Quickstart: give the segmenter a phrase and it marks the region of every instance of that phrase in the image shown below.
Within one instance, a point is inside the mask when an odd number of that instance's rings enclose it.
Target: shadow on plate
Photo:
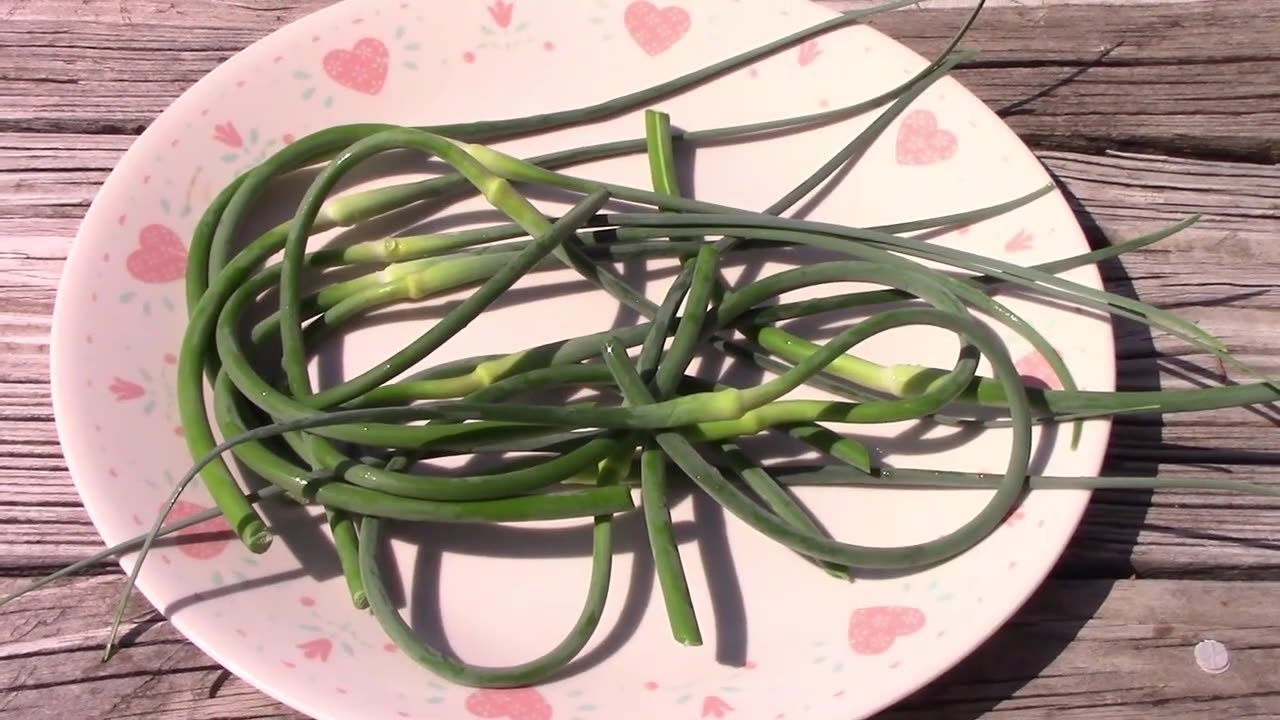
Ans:
[[[924,718],[943,720],[978,720],[1014,696],[1028,683],[1038,678],[1071,643],[1106,600],[1116,580],[1132,577],[1135,571],[1128,559],[1138,541],[1153,494],[1149,491],[1101,491],[1094,494],[1082,520],[1077,538],[1095,521],[1099,513],[1099,505],[1121,495],[1136,514],[1123,529],[1110,524],[1105,557],[1101,559],[1076,539],[1067,549],[1045,584],[979,649],[933,683],[879,716],[875,720],[901,720]],[[1156,357],[1153,339],[1147,328],[1131,321],[1113,318],[1112,333],[1118,347],[1123,336],[1125,346],[1142,357]],[[1093,249],[1110,244],[1096,220],[1060,178],[1054,177]],[[1111,258],[1098,266],[1107,291],[1136,298],[1135,288],[1120,260]],[[1153,359],[1126,373],[1117,389],[1147,389],[1159,387],[1160,369]],[[1066,608],[1052,596],[1063,591],[1060,579],[1090,580],[1072,585],[1070,608]],[[1125,474],[1155,476],[1159,467],[1153,462],[1126,465]],[[1114,475],[1114,453],[1110,449],[1101,473]],[[1163,426],[1157,418],[1148,426],[1158,440]]]
[[[1008,624],[964,662],[926,689],[880,716],[884,719],[921,717],[966,720],[983,716],[1041,674],[1073,640],[1106,599],[1115,580],[1133,575],[1129,559],[1151,502],[1149,491],[1097,493],[1083,519],[1082,528],[1096,521],[1098,504],[1120,498],[1137,511],[1133,521],[1118,538],[1110,525],[1107,548],[1101,551],[1072,546],[1056,568],[1053,577],[1095,581],[1074,586],[1068,613],[1050,595],[1061,588],[1048,582]],[[553,530],[512,527],[429,524],[395,527],[395,537],[410,541],[423,536],[411,580],[412,591],[392,586],[391,594],[422,638],[444,653],[466,657],[465,648],[455,650],[444,633],[438,598],[443,552],[508,557],[589,557],[590,525],[576,527]],[[737,667],[747,662],[749,639],[743,599],[725,529],[724,511],[706,496],[682,487],[671,503],[692,502],[696,521],[676,525],[678,542],[695,542],[710,576],[690,580],[707,583],[712,596],[718,662]],[[615,520],[615,553],[632,555],[631,575],[618,623],[600,629],[601,641],[565,669],[567,675],[594,667],[622,647],[636,633],[654,588],[654,573],[640,513],[631,513]],[[295,529],[277,539],[302,562],[299,571],[249,582],[260,585],[306,576],[325,581],[342,575],[323,521],[292,504],[272,502],[261,506],[270,524]],[[434,232],[501,218],[487,211],[422,219],[445,203],[421,203],[340,234],[333,244],[339,246],[398,233]],[[960,429],[924,438],[928,425],[923,424],[893,438],[873,438],[880,452],[901,455],[939,452],[966,444],[977,431]],[[288,218],[311,174],[295,173],[280,191],[281,202],[268,202],[247,221],[244,236],[252,236]],[[739,386],[758,384],[765,376],[754,366],[717,353],[702,357],[701,375]],[[390,154],[357,171],[361,177],[417,174],[433,165],[409,154]],[[1113,323],[1113,334],[1141,358],[1157,357],[1147,328],[1120,319]],[[497,301],[502,304],[524,303],[576,293],[587,288],[582,281],[513,291]],[[370,317],[371,323],[440,318],[456,301],[393,310]],[[782,466],[803,450],[792,443],[752,440],[744,442],[756,457]],[[1153,359],[1127,369],[1122,380],[1127,390],[1159,387],[1160,363]],[[830,337],[858,316],[849,313],[840,318],[796,322],[790,326],[810,338]],[[1119,260],[1108,260],[1101,267],[1109,291],[1135,296],[1133,285]],[[1058,182],[1094,247],[1107,241],[1087,209]],[[1159,444],[1163,426],[1156,420],[1125,424],[1126,439]],[[1125,474],[1155,475],[1156,463],[1118,455],[1113,447],[1103,473],[1123,462]],[[322,355],[322,384],[332,384],[345,377],[340,346]],[[1066,84],[1104,58],[1114,48],[1039,94],[1005,107],[1005,114],[1028,112],[1026,105]],[[639,263],[622,263],[621,277],[641,292],[656,276]],[[1032,468],[1043,468],[1056,431],[1047,427]],[[620,308],[612,323],[615,328],[635,324],[641,318],[634,309]],[[759,254],[742,269],[744,281],[758,277],[765,263]],[[788,249],[775,254],[797,264],[818,256]],[[206,593],[174,603],[171,612],[211,596]],[[685,191],[692,190],[692,163],[684,163]],[[232,583],[212,594],[242,591],[248,585]],[[564,199],[551,192],[538,199]],[[273,357],[269,346],[261,357]]]

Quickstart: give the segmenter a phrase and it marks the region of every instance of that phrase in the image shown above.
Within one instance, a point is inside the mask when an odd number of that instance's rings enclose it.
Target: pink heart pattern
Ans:
[[[474,716],[482,718],[497,718],[511,720],[552,720],[552,707],[537,690],[528,687],[520,689],[486,689],[477,691],[469,695],[465,703],[468,712]]]
[[[723,718],[735,709],[721,698],[716,696],[708,696],[704,699],[701,717],[706,718],[710,717],[719,718]]]
[[[937,119],[934,113],[928,110],[915,110],[905,116],[899,128],[896,146],[896,157],[899,165],[927,165],[945,161],[955,154],[958,144],[955,134],[947,130],[939,128]]]
[[[343,86],[361,93],[371,95],[378,95],[383,88],[388,74],[389,54],[387,46],[376,38],[366,37],[357,41],[352,50],[340,49],[331,50],[324,56],[323,65],[326,72],[334,81]]]
[[[1037,386],[1043,389],[1062,389],[1062,384],[1056,373],[1045,358],[1040,352],[1033,350],[1016,360],[1015,366],[1020,376],[1026,380],[1033,380],[1032,386]]]
[[[126,260],[126,269],[133,278],[146,284],[161,284],[175,281],[183,278],[186,264],[186,249],[182,241],[174,231],[166,226],[158,224],[152,224],[141,228],[138,239],[138,248],[129,254]]]
[[[668,50],[687,34],[691,26],[691,18],[688,12],[682,8],[674,6],[660,8],[647,0],[638,0],[627,6],[624,17],[624,23],[631,36],[641,49],[651,56],[656,56]]]
[[[136,383],[116,377],[108,387],[117,402],[124,402],[142,397],[145,393],[145,389]]]
[[[889,650],[899,637],[909,636],[919,631],[925,626],[926,620],[925,614],[917,608],[898,606],[875,606],[856,609],[851,616],[848,629],[848,639],[852,650],[861,655],[879,655]]]
[[[190,558],[201,560],[209,560],[221,555],[227,547],[232,535],[231,529],[225,518],[220,516],[176,532],[176,536],[198,538],[196,541],[181,541],[178,545],[179,550]],[[186,501],[177,501],[169,517],[170,522],[177,521],[205,511],[209,508],[199,504]]]

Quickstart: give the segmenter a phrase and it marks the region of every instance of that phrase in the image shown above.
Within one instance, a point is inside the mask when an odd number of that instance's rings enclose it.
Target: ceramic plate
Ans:
[[[183,273],[188,239],[198,217],[224,183],[296,138],[338,123],[381,121],[413,125],[513,116],[594,102],[661,81],[823,20],[830,12],[801,0],[520,0],[456,1],[351,0],[302,19],[239,53],[184,94],[140,136],[99,193],[74,244],[57,298],[52,375],[58,428],[75,484],[103,539],[111,544],[140,533],[189,462],[174,402],[174,364],[184,327]],[[611,598],[601,628],[583,656],[563,677],[537,688],[510,692],[479,691],[442,682],[395,651],[370,615],[352,610],[320,526],[308,514],[274,505],[263,510],[282,534],[268,554],[251,556],[211,521],[191,542],[165,545],[146,564],[139,587],[184,633],[225,667],[303,713],[328,720],[387,718],[567,720],[674,718],[862,718],[896,702],[960,661],[1002,624],[1041,582],[1078,524],[1087,492],[1037,492],[986,542],[956,560],[922,573],[838,583],[699,499],[683,498],[674,511],[706,644],[690,650],[671,641],[638,518],[623,519]],[[407,616],[424,633],[481,665],[520,662],[549,648],[577,614],[588,571],[586,525],[560,522],[558,528],[428,528],[420,544],[410,529],[394,541]],[[807,208],[810,217],[866,225],[960,211],[1020,196],[1049,180],[1041,166],[998,117],[955,81],[935,85],[885,133],[851,173]],[[660,104],[681,128],[698,129],[789,116],[847,104],[891,88],[924,66],[925,60],[874,30],[858,27],[831,33]],[[434,361],[516,349],[631,322],[612,301],[557,271],[532,275],[434,357]],[[693,190],[699,198],[744,208],[764,208],[868,124],[869,116],[817,130],[697,152]],[[839,538],[874,545],[919,542],[959,526],[986,501],[987,492],[813,490],[799,493]],[[938,237],[934,241],[1029,264],[1082,252],[1087,245],[1063,197],[1054,193],[1010,214]],[[1007,441],[1002,431],[972,435],[908,424],[862,429],[883,461],[904,466],[1000,471]],[[1006,297],[1052,340],[1085,388],[1112,390],[1114,364],[1110,330],[1104,320]],[[352,376],[388,355],[430,322],[430,309],[359,327],[342,347],[325,351],[316,372]],[[1037,467],[1053,474],[1093,474],[1099,470],[1109,426],[1093,422],[1074,452],[1065,431],[1038,437]],[[859,347],[872,359],[950,366],[956,347],[953,337],[903,328]],[[519,155],[644,135],[639,114],[502,146]],[[649,179],[642,156],[578,166],[576,173],[645,187]],[[1023,341],[1005,334],[1024,372],[1054,382]],[[208,494],[194,486],[179,503],[179,517],[208,507]],[[643,288],[659,299],[671,274],[654,271]],[[1068,276],[1096,288],[1100,279],[1090,268]],[[366,172],[357,185],[387,184],[396,178]],[[408,161],[394,168],[401,176],[425,170]],[[278,197],[296,203],[298,187]]]

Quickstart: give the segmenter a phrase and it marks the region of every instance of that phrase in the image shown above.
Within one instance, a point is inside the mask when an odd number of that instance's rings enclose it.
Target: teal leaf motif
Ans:
[[[231,163],[236,161],[240,156],[236,153],[224,153],[220,159],[225,163]]]
[[[405,26],[397,26],[395,33],[395,39],[397,40],[401,39],[404,35],[406,31]]]
[[[407,61],[403,63],[403,67],[410,70],[417,70],[418,66],[416,62],[411,61]]]
[[[405,45],[404,48],[407,51],[416,51],[421,48],[421,44],[417,42],[412,42]]]
[[[249,145],[255,145],[258,140],[258,132],[256,128],[251,128],[248,133],[247,141]]]
[[[154,400],[150,400],[144,405],[143,410],[144,414],[149,415],[154,411],[156,404]]]
[[[293,77],[299,80],[307,80],[311,78],[311,74],[304,70],[298,70],[293,73]]]
[[[136,293],[132,291],[128,291],[120,294],[119,300],[124,303],[129,303],[136,297]]]
[[[315,92],[315,87],[311,87],[304,90],[301,97],[305,100],[310,99]]]

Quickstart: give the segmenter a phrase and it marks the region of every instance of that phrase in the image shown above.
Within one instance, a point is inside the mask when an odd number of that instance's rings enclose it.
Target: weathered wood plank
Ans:
[[[1280,24],[1280,6],[1268,0],[1223,0],[1207,12],[1204,3],[1098,7],[996,7],[987,12],[966,44],[983,52],[979,61],[956,76],[991,106],[1005,110],[1012,127],[1035,148],[1092,151],[1108,147],[1202,157],[1227,156],[1259,162],[1275,162],[1280,156],[1280,107],[1275,99],[1280,76],[1280,37],[1270,30]],[[17,6],[0,30],[0,67],[12,68],[0,90],[0,131],[114,134],[136,134],[193,82],[270,28],[325,5],[323,1],[226,8],[229,16],[211,24],[191,0],[156,6],[137,2],[128,13],[117,12],[112,3],[93,2],[62,14],[56,11],[62,0]],[[964,9],[903,10],[875,18],[871,23],[921,53],[936,52],[963,18]]]
[[[972,69],[960,69],[955,76],[992,107],[999,109],[1020,136],[1035,148],[1087,151],[1125,149],[1179,156],[1232,157],[1271,164],[1280,159],[1280,103],[1276,99],[1275,78],[1280,77],[1280,37],[1270,29],[1280,26],[1280,5],[1264,2],[1233,2],[1097,8],[1073,5],[1003,9],[981,18],[964,44],[981,52]],[[875,17],[868,23],[925,55],[940,50],[966,13],[963,9],[891,13]],[[921,12],[929,12],[929,22],[919,22]]]
[[[279,26],[303,16],[323,6],[318,0],[250,0],[243,2],[219,2],[215,12],[199,12],[202,8],[193,0],[170,1],[166,0],[83,0],[0,0],[0,19],[8,21],[40,19],[73,20],[86,23],[102,21],[131,26],[140,21],[153,23],[214,29],[256,27],[266,24],[272,27]],[[990,8],[1011,7],[1019,8],[1061,5],[1106,5],[1110,6],[1171,4],[1180,2],[1195,3],[1204,0],[988,0],[986,6]],[[813,0],[838,10],[861,9],[881,5],[885,0]],[[920,0],[919,9],[961,8],[971,7],[974,0]]]
[[[1109,588],[1093,582],[1056,581],[1046,584],[1012,622],[965,663],[901,709],[884,714],[880,720],[904,720],[942,718],[991,718],[1135,720],[1142,718],[1268,718],[1280,713],[1280,683],[1268,669],[1280,658],[1280,650],[1274,642],[1274,612],[1248,603],[1256,591],[1266,592],[1274,583],[1120,582]],[[1195,663],[1192,647],[1202,639],[1215,639],[1229,647],[1232,668],[1219,676],[1205,673]]]
[[[929,689],[881,720],[990,717],[1138,719],[1158,715],[1175,720],[1210,717],[1273,717],[1280,713],[1280,677],[1273,672],[1280,659],[1280,647],[1264,639],[1275,634],[1274,597],[1280,582],[1237,584],[1194,581],[1057,581],[1048,582],[1022,611],[977,653]],[[11,692],[0,704],[0,718],[149,718],[154,720],[300,717],[220,669],[161,620],[148,616],[142,604],[135,605],[133,641],[104,666],[98,660],[120,576],[74,580],[0,610],[0,683]],[[1232,667],[1220,676],[1204,673],[1195,663],[1192,647],[1208,637],[1227,645]],[[0,592],[6,592],[20,580],[0,580]]]
[[[113,577],[80,579],[44,593],[35,601],[21,601],[0,611],[4,628],[0,648],[0,682],[9,692],[0,703],[0,718],[236,718],[299,717],[223,669],[185,640],[171,625],[155,615],[143,601],[134,603],[124,630],[129,646],[105,665],[99,660],[122,579],[117,572]],[[11,590],[18,581],[7,579],[2,586]]]

